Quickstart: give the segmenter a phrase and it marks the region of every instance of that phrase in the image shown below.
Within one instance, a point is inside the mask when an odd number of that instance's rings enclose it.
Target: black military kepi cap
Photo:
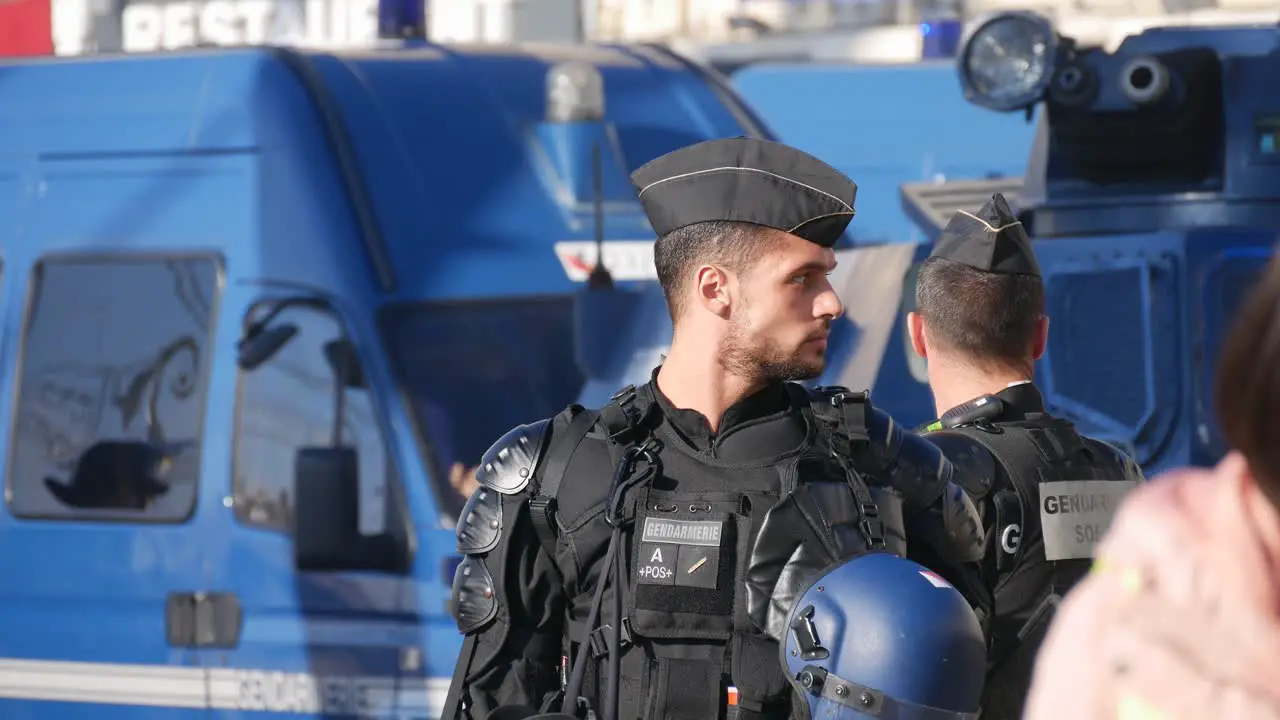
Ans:
[[[700,222],[725,221],[751,223],[784,231],[828,248],[835,244],[855,213],[856,184],[843,174],[813,156],[779,143],[744,137],[704,141],[658,157],[638,169],[630,176],[657,237]]]
[[[982,271],[1005,274],[1040,276],[1038,263],[1023,225],[1014,215],[1002,194],[996,193],[976,214],[961,210],[956,212],[943,231],[930,256],[964,264]]]

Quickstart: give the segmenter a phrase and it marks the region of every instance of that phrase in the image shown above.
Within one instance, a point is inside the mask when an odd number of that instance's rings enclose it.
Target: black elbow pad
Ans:
[[[498,552],[506,527],[525,498],[518,498],[529,486],[548,439],[551,420],[544,420],[515,428],[508,432],[486,451],[476,472],[478,487],[466,503],[456,526],[457,551],[465,556],[455,572],[449,606],[460,631],[465,634],[482,629],[498,616],[503,589],[499,583],[506,552]]]

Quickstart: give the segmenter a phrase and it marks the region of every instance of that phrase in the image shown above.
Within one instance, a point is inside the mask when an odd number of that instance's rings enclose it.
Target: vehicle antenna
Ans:
[[[611,274],[605,266],[604,255],[604,245],[602,167],[601,150],[598,142],[592,146],[592,174],[594,217],[594,226],[596,249],[596,259],[592,270],[587,279],[587,290],[611,289],[615,285]]]

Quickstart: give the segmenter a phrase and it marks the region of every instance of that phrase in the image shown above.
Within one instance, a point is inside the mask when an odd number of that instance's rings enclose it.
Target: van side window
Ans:
[[[578,399],[586,380],[575,356],[575,304],[571,296],[509,298],[451,303],[414,303],[394,306],[384,311],[381,328],[425,455],[429,460],[442,522],[452,526],[475,487],[475,473],[486,450],[509,429],[539,418],[551,418]]]
[[[292,529],[295,455],[300,448],[349,444],[358,451],[360,482],[360,529],[363,534],[379,534],[386,526],[386,488],[390,466],[375,407],[352,346],[337,315],[317,301],[304,304],[284,306],[261,327],[251,342],[242,342],[235,434],[234,491],[236,516],[244,523],[288,532]],[[278,308],[276,302],[256,305],[245,320],[248,329]],[[344,373],[348,377],[345,383],[337,382]]]
[[[117,256],[108,258],[72,258],[42,261],[34,267],[24,328],[8,479],[11,509],[17,516],[53,519],[182,522],[194,509],[199,477],[201,437],[209,371],[213,309],[220,286],[219,263],[213,258],[135,259]]]

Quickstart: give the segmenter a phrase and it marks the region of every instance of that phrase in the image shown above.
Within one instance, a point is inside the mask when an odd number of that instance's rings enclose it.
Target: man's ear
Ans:
[[[695,301],[699,306],[718,317],[727,318],[731,310],[730,293],[730,286],[733,281],[731,276],[722,268],[712,265],[705,265],[698,268],[695,277],[694,287]]]
[[[921,357],[927,359],[928,356],[925,338],[926,333],[922,317],[918,312],[909,312],[907,320],[908,332],[911,340],[912,346],[916,353]]]
[[[1033,359],[1037,361],[1046,353],[1049,325],[1049,318],[1046,316],[1041,316],[1037,323],[1035,339],[1035,343],[1033,347]]]

